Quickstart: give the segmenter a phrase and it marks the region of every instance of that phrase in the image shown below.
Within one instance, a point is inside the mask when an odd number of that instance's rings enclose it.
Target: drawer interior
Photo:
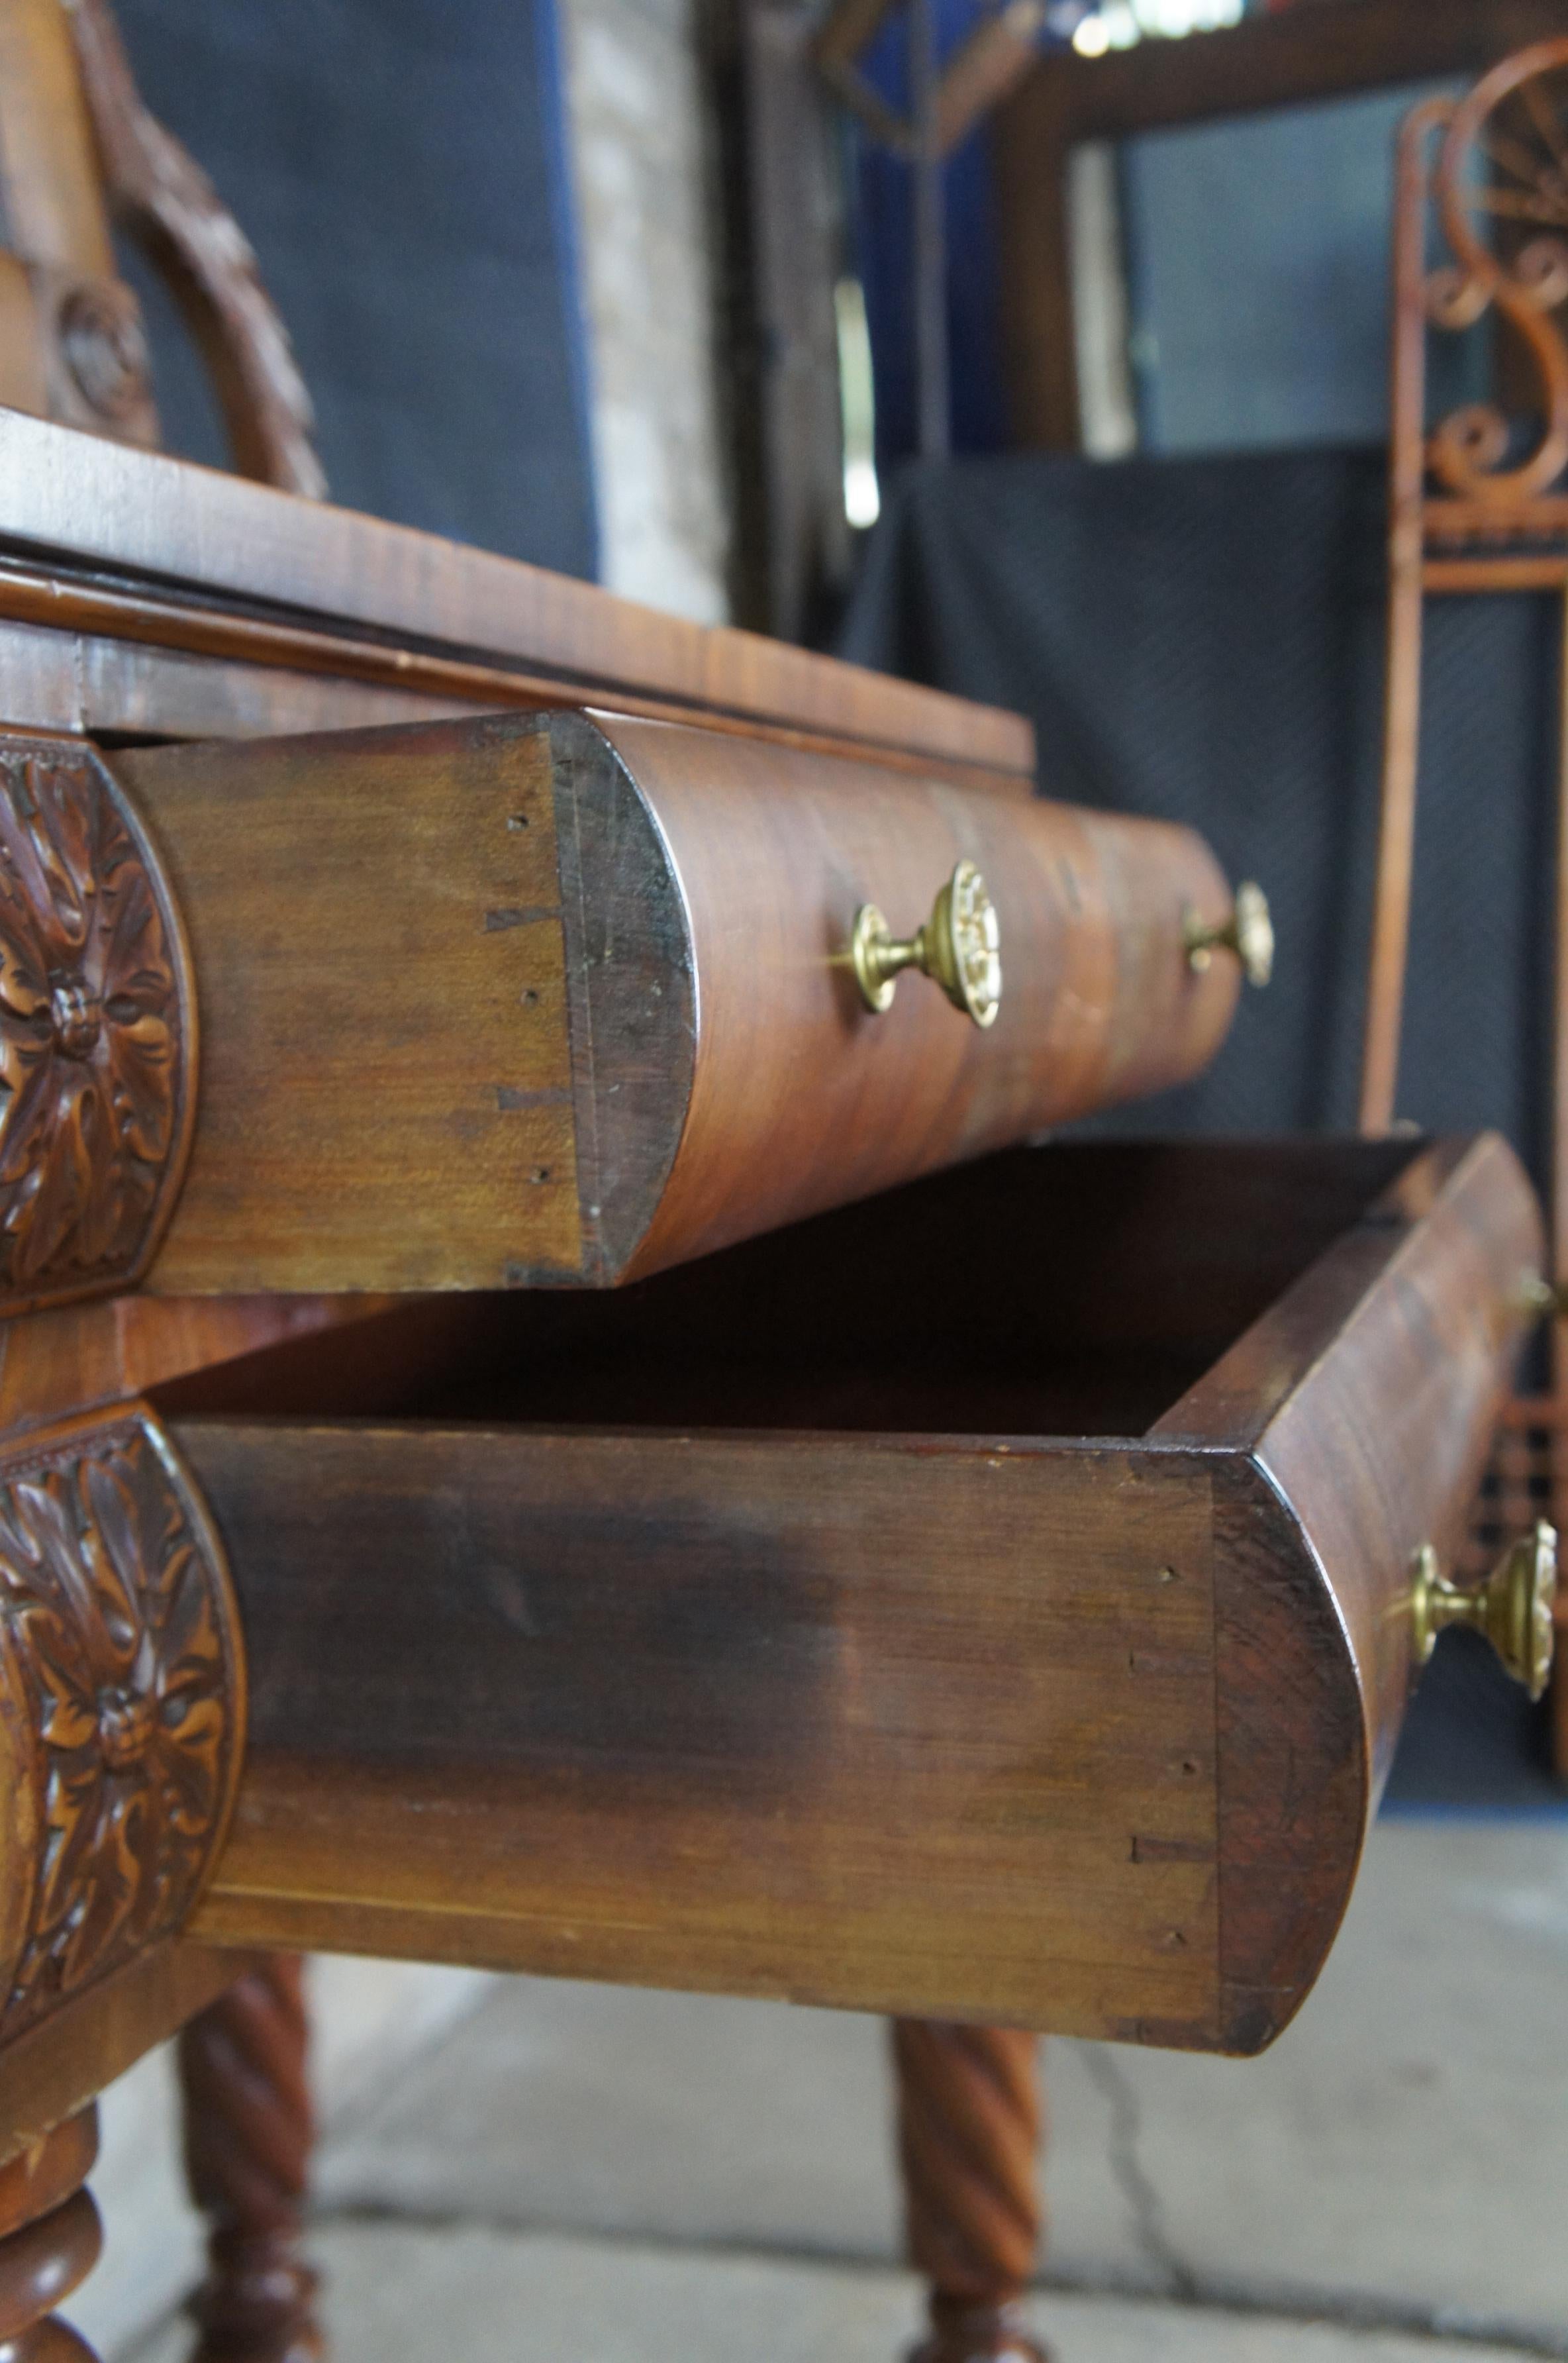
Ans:
[[[1046,1143],[1005,1152],[790,1227],[614,1292],[538,1292],[422,1299],[338,1331],[221,1366],[160,1390],[155,1399],[169,1414],[376,1415],[569,1426],[1132,1437],[1143,1434],[1335,1238],[1362,1220],[1421,1146],[1416,1139]]]

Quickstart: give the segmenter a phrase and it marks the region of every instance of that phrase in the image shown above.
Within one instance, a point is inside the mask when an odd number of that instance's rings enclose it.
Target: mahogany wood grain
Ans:
[[[89,2275],[102,2250],[102,2231],[96,2209],[83,2186],[97,2155],[97,2113],[92,2108],[46,2134],[0,2169],[0,2350],[16,2363],[94,2363],[91,2348],[52,2312]]]
[[[1182,943],[1185,915],[1223,915],[1231,897],[1210,854],[1193,832],[1039,802],[1020,807],[934,786],[914,794],[891,788],[866,767],[826,766],[644,723],[605,719],[601,726],[650,805],[683,890],[694,954],[696,1057],[675,1160],[656,1214],[624,1267],[635,1275],[695,1255],[1195,1074],[1213,1058],[1234,1015],[1239,972],[1228,959],[1195,976]],[[976,860],[988,881],[1000,925],[1005,990],[996,1026],[979,1033],[919,977],[902,980],[890,1012],[872,1017],[861,1004],[845,957],[857,906],[875,901],[899,934],[913,932],[960,856]],[[758,878],[789,881],[789,890],[757,904]]]
[[[138,1293],[62,1307],[0,1326],[0,1437],[9,1437],[80,1412],[104,1408],[190,1372],[225,1365],[292,1339],[309,1339],[312,1355],[320,1353],[323,1332],[378,1313],[382,1300],[363,1297],[240,1296],[153,1300]]]
[[[1382,1778],[1408,1679],[1404,1636],[1389,1624],[1378,1568],[1408,1561],[1426,1540],[1452,1565],[1489,1439],[1476,1433],[1475,1412],[1529,1321],[1520,1305],[1520,1279],[1540,1266],[1541,1221],[1510,1150],[1492,1134],[1472,1143],[1439,1143],[1390,1183],[1360,1224],[1319,1261],[1159,1423],[1155,1434],[1179,1442],[1246,1440],[1263,1468],[1319,1537],[1380,1738],[1373,1770]],[[1353,1351],[1323,1359],[1324,1347],[1349,1330]]]
[[[309,1419],[298,1365],[263,1419],[226,1416],[219,1381],[172,1426],[226,1539],[249,1638],[254,1717],[234,1830],[195,1925],[209,1940],[317,1945],[745,1992],[1194,2047],[1259,2049],[1290,2018],[1332,1943],[1408,1684],[1408,1563],[1420,1540],[1451,1554],[1520,1329],[1517,1278],[1540,1250],[1539,1215],[1511,1152],[1490,1137],[1466,1147],[1327,1143],[1273,1146],[1059,1148],[996,1158],[650,1281],[618,1299],[519,1297],[481,1307],[464,1426],[430,1414],[402,1426]],[[1009,1239],[1008,1286],[995,1287],[994,1240]]]
[[[66,2120],[25,2152],[8,2158],[0,2169],[0,2229],[8,2234],[50,2214],[82,2189],[96,2160],[98,2145],[95,2113],[88,2109]]]
[[[254,737],[447,719],[482,710],[489,701],[458,688],[444,695],[418,692],[406,685],[226,659],[216,660],[138,641],[16,626],[0,634],[0,680],[6,675],[5,650],[11,633],[59,643],[54,662],[70,664],[76,695],[70,727],[95,736],[165,740]]]
[[[200,655],[56,626],[0,622],[0,727],[149,741],[294,734],[336,727],[361,727],[448,718],[483,710],[489,702],[471,694],[425,695],[401,685]]]
[[[1143,2019],[1209,2025],[1217,1946],[1209,1482],[1201,1465],[1171,1465],[1143,1486],[1134,1451],[959,1439],[615,1434],[181,1421],[174,1431],[226,1536],[248,1632],[253,1705],[237,1820],[192,1931],[215,1942],[272,1941],[746,1993],[914,2014],[1037,2022],[1099,2036]],[[1172,1550],[1187,1581],[1161,1583]]]
[[[488,718],[407,730],[122,752],[113,761],[157,837],[192,943],[203,1039],[197,1134],[188,1178],[149,1285],[157,1292],[481,1288],[574,1280],[602,1285],[655,1270],[1196,1072],[1223,1038],[1239,987],[1228,959],[1195,976],[1182,949],[1187,913],[1221,918],[1230,896],[1207,850],[1190,831],[889,776],[880,767],[640,718],[567,716]],[[861,1004],[846,956],[856,907],[875,900],[904,931],[919,926],[960,855],[979,862],[998,904],[1006,983],[999,1022],[979,1032],[921,977],[905,979],[885,1016]]]
[[[317,726],[348,727],[502,708],[539,711],[580,702],[582,686],[568,674],[552,676],[227,612],[13,565],[0,570],[0,685],[6,684],[5,650],[13,637],[27,635],[34,667],[45,660],[36,643],[46,635],[54,640],[55,701],[67,718],[49,727],[138,732],[158,738],[261,735]],[[896,771],[1028,796],[1028,775],[951,757],[937,760],[918,751],[703,708],[702,727],[818,752],[848,752]],[[616,687],[616,706],[657,719],[689,721],[691,706]],[[6,698],[6,719],[27,720]]]
[[[842,741],[917,754],[939,770],[949,761],[1026,776],[1033,771],[1032,732],[1022,719],[732,629],[705,627],[629,603],[591,585],[150,453],[133,451],[9,412],[0,415],[0,550],[19,555],[69,551],[81,568],[113,576],[119,591],[182,589],[193,616],[212,609],[306,631],[320,627],[370,648],[395,639],[409,664],[426,654],[572,682],[580,698],[653,698],[696,714],[710,711]],[[17,611],[0,594],[0,615]]]
[[[1156,1426],[1155,1437],[1248,1450],[1217,1487],[1217,1662],[1220,1703],[1221,1851],[1227,1867],[1222,1959],[1226,2022],[1242,2040],[1251,2025],[1264,2040],[1299,1998],[1339,1925],[1364,1834],[1389,1767],[1411,1679],[1406,1604],[1415,1551],[1430,1541],[1447,1570],[1454,1566],[1523,1330],[1519,1281],[1543,1256],[1540,1217],[1511,1151],[1494,1135],[1468,1146],[1441,1144],[1405,1170],[1351,1231]],[[1326,1582],[1305,1583],[1280,1547],[1289,1524],[1309,1535]],[[1258,1684],[1266,1680],[1279,1699],[1272,1718],[1255,1714]],[[1331,1673],[1348,1657],[1352,1681]]]
[[[75,2115],[150,2049],[171,2036],[251,1967],[250,1954],[175,1941],[160,1945],[101,1984],[87,1988],[0,2049],[0,2163],[16,2158],[37,2138]]]

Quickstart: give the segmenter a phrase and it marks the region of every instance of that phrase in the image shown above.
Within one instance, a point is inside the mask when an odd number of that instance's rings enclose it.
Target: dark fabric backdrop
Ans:
[[[214,6],[212,0],[116,0],[116,9],[146,101],[206,169],[258,252],[264,278],[285,319],[318,414],[318,445],[335,501],[579,574],[592,575],[596,559],[584,372],[552,0],[474,9],[453,0],[270,0],[263,6]],[[151,319],[160,404],[169,447],[220,465],[226,457],[215,414],[170,305],[149,295],[147,274],[136,272]]]
[[[1381,454],[1318,452],[1114,463],[1018,454],[918,468],[893,483],[837,646],[856,660],[1032,716],[1045,793],[1099,806],[1186,820],[1204,832],[1231,878],[1255,876],[1270,895],[1279,942],[1275,982],[1244,999],[1231,1038],[1204,1079],[1083,1128],[1128,1134],[1353,1129],[1370,915],[1383,704],[1384,472]],[[1434,1131],[1499,1126],[1545,1180],[1558,628],[1552,600],[1497,596],[1428,602],[1415,918],[1399,1113]],[[1551,1800],[1539,1718],[1465,1636],[1444,1644],[1412,1713],[1390,1791],[1397,1801],[1516,1805]]]
[[[1231,877],[1257,877],[1270,897],[1279,942],[1275,982],[1245,997],[1231,1043],[1199,1082],[1110,1118],[1111,1128],[1263,1131],[1353,1126],[1372,889],[1383,698],[1384,477],[1379,455],[1330,452],[1114,463],[1017,454],[913,470],[894,483],[837,646],[856,660],[1030,715],[1037,727],[1044,792],[1094,805],[1187,820],[1206,835]],[[1556,625],[1550,599],[1496,597],[1429,602],[1415,918],[1399,1114],[1432,1130],[1500,1126],[1543,1175],[1550,980]]]

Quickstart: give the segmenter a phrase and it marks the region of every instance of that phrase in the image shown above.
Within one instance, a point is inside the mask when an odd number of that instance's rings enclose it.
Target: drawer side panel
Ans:
[[[166,858],[192,943],[202,1032],[196,1137],[184,1189],[149,1284],[160,1293],[498,1288],[536,1277],[576,1276],[581,1262],[565,971],[548,742],[538,727],[508,724],[131,753],[115,758]]]
[[[1214,1681],[1208,1471],[1174,1455],[1153,1471],[1132,1451],[927,1439],[641,1436],[222,1425],[178,1424],[229,1547],[251,1651],[252,1733],[237,1825],[199,1925],[226,1941],[362,1943],[370,1950],[926,2014],[1006,2020],[1082,2035],[1212,2043],[1218,2023]]]
[[[1412,1681],[1408,1595],[1415,1551],[1429,1541],[1450,1573],[1468,1525],[1492,1437],[1529,1317],[1521,1298],[1521,1280],[1541,1266],[1543,1245],[1539,1208],[1516,1155],[1497,1135],[1483,1135],[1450,1162],[1442,1150],[1429,1152],[1386,1193],[1370,1219],[1387,1249],[1385,1262],[1325,1352],[1278,1411],[1261,1439],[1260,1457],[1295,1508],[1322,1560],[1351,1636],[1366,1702],[1374,1783],[1379,1789],[1389,1766]],[[1296,1294],[1309,1297],[1314,1275],[1306,1275]]]

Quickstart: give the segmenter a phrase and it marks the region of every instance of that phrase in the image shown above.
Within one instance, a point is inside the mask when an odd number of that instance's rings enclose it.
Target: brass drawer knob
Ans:
[[[992,1026],[999,1013],[1002,988],[998,918],[981,874],[972,860],[961,860],[935,899],[931,916],[911,939],[895,939],[879,908],[867,903],[856,912],[851,940],[851,959],[862,996],[872,1013],[885,1013],[891,1004],[897,975],[913,967],[936,982],[955,1006],[982,1029]]]
[[[1411,1598],[1414,1659],[1419,1667],[1430,1659],[1439,1633],[1449,1625],[1466,1625],[1487,1636],[1510,1676],[1527,1688],[1533,1702],[1544,1695],[1552,1663],[1557,1570],[1557,1533],[1551,1525],[1541,1520],[1505,1553],[1486,1582],[1476,1591],[1460,1589],[1441,1574],[1435,1551],[1427,1544],[1417,1553]]]
[[[1237,955],[1248,982],[1260,989],[1271,981],[1275,954],[1275,937],[1267,897],[1254,882],[1245,882],[1237,887],[1231,918],[1219,925],[1206,924],[1190,909],[1185,917],[1184,938],[1189,969],[1202,974],[1209,965],[1214,949],[1224,949]]]
[[[1532,1320],[1558,1320],[1568,1318],[1568,1284],[1556,1283],[1533,1271],[1521,1275],[1516,1309]]]

